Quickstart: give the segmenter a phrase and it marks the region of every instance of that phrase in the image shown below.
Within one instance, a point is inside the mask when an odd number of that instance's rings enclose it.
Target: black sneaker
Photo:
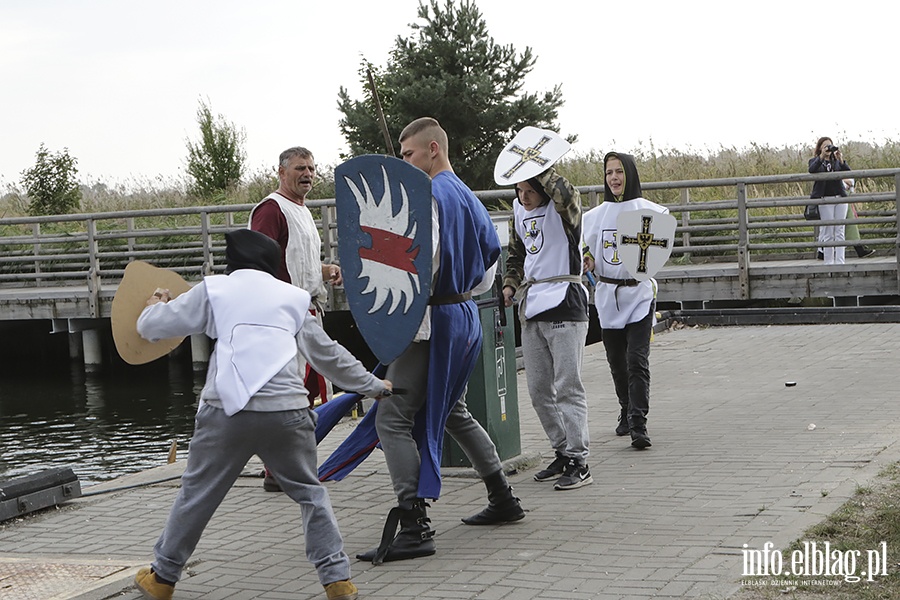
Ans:
[[[540,482],[554,480],[558,478],[563,474],[570,458],[557,452],[556,457],[547,467],[534,475],[534,480]]]
[[[586,463],[580,463],[576,458],[570,458],[563,474],[556,482],[554,486],[554,490],[562,490],[575,489],[592,483],[593,482],[589,467]]]
[[[819,260],[824,260],[824,252],[820,250],[818,252],[817,250],[816,259]]]
[[[875,254],[875,250],[864,246],[860,246],[862,247],[857,247],[857,253],[859,258],[865,258],[871,256]]]

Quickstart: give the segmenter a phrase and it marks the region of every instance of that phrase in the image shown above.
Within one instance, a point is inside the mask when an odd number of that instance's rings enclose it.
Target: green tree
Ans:
[[[36,154],[36,161],[34,166],[22,172],[21,182],[29,198],[28,211],[33,215],[66,214],[78,209],[82,197],[82,193],[76,177],[78,171],[76,167],[77,159],[68,155],[68,149],[64,148],[62,152],[52,153],[42,143]]]
[[[447,1],[441,6],[437,0],[419,1],[418,16],[424,23],[411,23],[412,35],[397,37],[386,66],[381,70],[364,58],[359,72],[366,91],[362,100],[351,99],[347,89],[340,87],[338,105],[343,115],[339,127],[350,147],[350,155],[386,152],[367,75],[371,69],[394,143],[402,128],[414,118],[432,116],[440,121],[450,137],[449,157],[460,177],[475,189],[485,189],[493,185],[493,169],[496,158],[515,133],[527,124],[559,131],[556,120],[563,101],[560,85],[542,94],[524,92],[524,77],[533,69],[536,59],[529,46],[519,54],[512,45],[500,46],[488,34],[486,23],[472,0]]]
[[[200,129],[200,141],[194,144],[190,139],[186,140],[188,155],[186,162],[187,172],[191,180],[189,184],[189,192],[204,198],[224,198],[225,192],[239,184],[244,174],[246,163],[246,155],[243,147],[246,136],[244,130],[240,130],[220,114],[214,118],[210,105],[202,100],[195,116]]]

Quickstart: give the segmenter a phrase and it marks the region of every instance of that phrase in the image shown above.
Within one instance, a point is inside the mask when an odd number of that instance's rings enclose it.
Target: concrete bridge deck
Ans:
[[[848,257],[846,265],[827,265],[812,259],[772,260],[752,262],[745,278],[736,262],[716,262],[680,265],[670,263],[655,276],[659,283],[658,300],[663,303],[694,307],[705,302],[802,298],[841,298],[899,296],[900,292],[896,259],[892,254],[861,259]],[[40,287],[0,287],[0,320],[73,319],[109,318],[117,283],[111,282],[101,285],[95,295],[87,284]],[[334,310],[348,310],[342,289],[338,289],[333,295],[331,303]]]

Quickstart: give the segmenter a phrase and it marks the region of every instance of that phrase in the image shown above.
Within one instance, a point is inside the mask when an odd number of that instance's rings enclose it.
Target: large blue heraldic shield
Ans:
[[[422,322],[429,300],[432,275],[432,205],[431,180],[423,171],[399,159],[380,155],[365,155],[346,161],[335,169],[335,190],[340,260],[349,307],[363,337],[381,363],[388,364],[397,358],[411,343]]]
[[[617,235],[616,252],[621,262],[636,281],[644,281],[650,279],[664,266],[671,254],[675,240],[674,236],[677,223],[675,218],[669,214],[649,209],[622,212],[617,218]]]

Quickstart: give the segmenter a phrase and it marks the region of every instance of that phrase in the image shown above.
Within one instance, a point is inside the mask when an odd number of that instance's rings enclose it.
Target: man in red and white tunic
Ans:
[[[342,274],[339,265],[323,263],[321,259],[321,238],[309,208],[305,205],[307,196],[312,189],[316,170],[314,157],[308,149],[301,147],[291,147],[280,154],[278,167],[279,187],[251,210],[248,228],[263,233],[278,242],[281,249],[281,261],[276,277],[307,291],[313,297],[310,312],[314,314],[321,326],[323,309],[327,297],[326,282],[333,285],[342,285]],[[330,394],[330,385],[322,376],[306,365],[306,376],[304,384],[309,392],[310,406],[319,396],[324,403]],[[278,485],[267,469],[264,487],[267,491],[279,491]]]

